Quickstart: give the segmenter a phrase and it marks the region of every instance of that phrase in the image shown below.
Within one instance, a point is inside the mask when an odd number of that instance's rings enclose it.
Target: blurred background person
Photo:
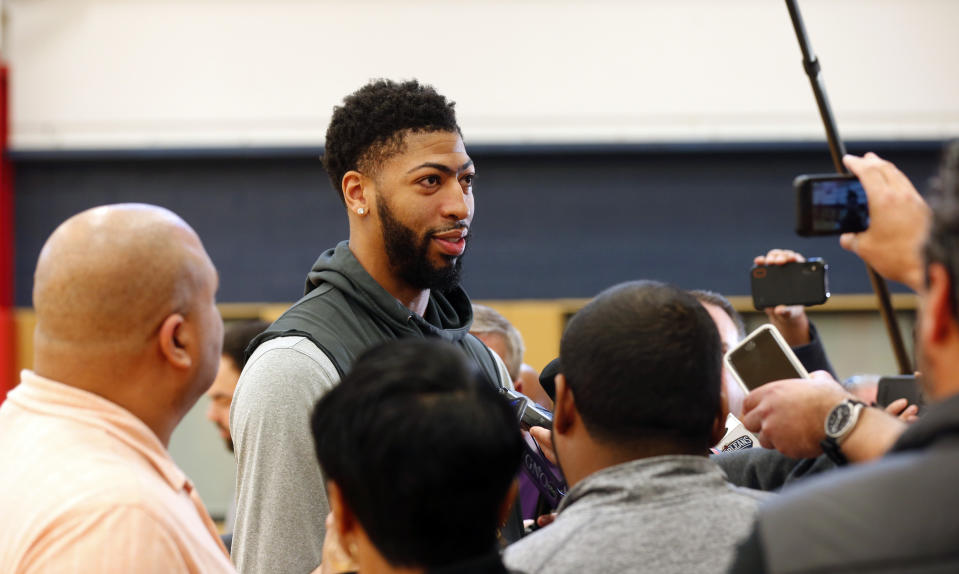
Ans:
[[[217,428],[228,450],[233,453],[234,447],[230,429],[230,409],[235,389],[241,372],[246,363],[245,350],[250,341],[269,326],[268,322],[261,320],[248,320],[226,324],[224,330],[223,346],[216,378],[206,394],[209,400],[206,416]],[[236,506],[235,494],[231,499],[224,519],[222,539],[228,550],[232,548],[232,534],[235,520]]]
[[[552,401],[539,382],[539,373],[532,367],[524,362],[525,346],[523,338],[518,329],[496,310],[484,305],[473,303],[473,321],[469,332],[481,340],[503,360],[513,382],[514,388],[545,408],[552,410]]]
[[[234,447],[229,425],[230,409],[236,385],[242,370],[246,363],[245,350],[250,341],[269,326],[268,322],[261,320],[238,321],[225,324],[223,347],[216,378],[206,394],[209,399],[209,405],[205,416],[216,426],[228,449],[232,454]],[[227,519],[227,524],[232,528],[232,521]]]

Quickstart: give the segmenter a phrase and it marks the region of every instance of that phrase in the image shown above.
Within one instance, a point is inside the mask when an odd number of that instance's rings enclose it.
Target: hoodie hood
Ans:
[[[431,291],[426,310],[422,317],[412,312],[376,282],[355,257],[350,249],[347,241],[342,241],[334,248],[323,252],[314,264],[306,279],[305,295],[325,286],[333,287],[371,314],[388,323],[395,331],[439,337],[449,341],[458,341],[467,335],[472,322],[472,308],[467,294],[459,285],[446,292]]]

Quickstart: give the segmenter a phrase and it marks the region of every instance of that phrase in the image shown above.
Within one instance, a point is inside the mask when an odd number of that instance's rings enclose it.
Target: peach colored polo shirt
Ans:
[[[213,524],[191,482],[176,465],[154,433],[132,413],[100,396],[22,371],[21,384],[11,391],[0,408],[0,568],[3,572],[202,573],[235,572]]]

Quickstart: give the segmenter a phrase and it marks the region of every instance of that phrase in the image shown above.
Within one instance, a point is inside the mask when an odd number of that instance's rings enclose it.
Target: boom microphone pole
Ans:
[[[819,61],[812,50],[799,9],[797,0],[785,0],[803,57],[803,66],[810,82],[824,127],[834,167],[839,174],[848,174],[842,162],[842,157],[847,153],[839,135],[835,120],[826,94]],[[906,352],[901,333],[892,306],[889,291],[885,279],[867,264],[866,267],[875,293],[878,299],[880,312],[885,324],[896,359],[901,374],[913,374],[910,358]]]

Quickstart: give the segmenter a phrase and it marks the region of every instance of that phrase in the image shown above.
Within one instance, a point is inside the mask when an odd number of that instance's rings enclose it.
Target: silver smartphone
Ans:
[[[756,329],[734,348],[728,351],[723,359],[727,367],[747,393],[769,382],[785,379],[808,378],[809,375],[776,328],[769,323]]]

